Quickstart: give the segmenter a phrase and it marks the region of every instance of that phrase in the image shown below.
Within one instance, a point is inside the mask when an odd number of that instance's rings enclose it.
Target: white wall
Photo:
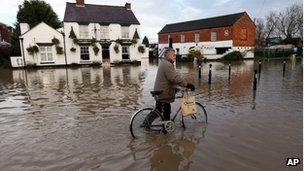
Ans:
[[[14,57],[10,57],[11,65],[13,67],[23,67],[24,65],[22,56],[12,56]]]
[[[232,40],[227,40],[229,41],[225,41],[207,42],[200,42],[197,44],[193,42],[189,43],[173,43],[173,47],[174,49],[178,48],[180,49],[180,53],[183,57],[184,56],[187,54],[188,54],[189,48],[194,46],[195,48],[200,50],[203,55],[208,59],[216,59],[220,58],[224,55],[227,54],[216,54],[216,49],[214,48],[223,47],[231,47],[232,49],[230,52],[234,50],[244,53],[244,58],[253,58],[254,56],[254,51],[248,51],[254,47],[234,47],[233,44]],[[168,43],[164,44],[159,44],[159,53],[164,47],[168,47]]]
[[[52,43],[52,39],[55,37],[56,38],[60,41],[59,46],[64,47],[62,34],[57,31],[46,24],[42,22],[33,28],[25,34],[19,38],[23,38],[24,54],[23,54],[25,58],[26,64],[32,63],[38,65],[36,66],[53,65],[65,65],[65,58],[64,54],[61,55],[57,54],[56,49],[54,45],[52,46],[52,50],[53,58],[55,63],[53,64],[43,64],[39,63],[41,62],[40,52],[39,52],[33,56],[29,54],[27,50],[26,49],[31,46],[37,45],[39,47],[36,43]]]

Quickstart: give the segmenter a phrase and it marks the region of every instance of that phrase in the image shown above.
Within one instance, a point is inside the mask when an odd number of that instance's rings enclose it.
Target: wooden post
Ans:
[[[254,74],[253,85],[253,90],[256,90],[257,86],[257,70],[254,70]]]
[[[209,64],[209,79],[208,83],[211,84],[211,80],[212,72],[211,73],[212,64]]]

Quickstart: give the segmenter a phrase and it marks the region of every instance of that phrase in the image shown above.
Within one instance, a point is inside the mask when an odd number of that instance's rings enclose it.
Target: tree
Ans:
[[[25,0],[22,5],[19,5],[19,10],[17,14],[17,20],[15,24],[14,25],[15,27],[12,32],[11,37],[11,46],[12,44],[11,51],[12,55],[20,55],[20,46],[19,42],[20,30],[20,23],[28,23],[31,28],[43,21],[44,22],[52,27],[56,29],[60,27],[61,27],[61,23],[58,18],[57,14],[53,11],[52,7],[47,3],[41,0]]]
[[[285,11],[279,13],[279,17],[278,26],[277,28],[280,35],[284,38],[289,40],[293,38],[301,36],[302,38],[303,24],[303,9],[302,5],[296,4],[294,4],[289,7],[285,9]]]
[[[267,39],[271,37],[272,36],[278,35],[277,34],[277,26],[279,18],[279,16],[275,11],[271,11],[266,17],[265,34],[265,38]]]
[[[265,29],[264,20],[261,18],[257,18],[255,22],[256,26],[256,45],[259,47],[263,46],[265,43]]]
[[[147,47],[149,47],[149,41],[147,37],[145,36],[142,43],[143,44]]]
[[[133,39],[140,39],[139,35],[138,34],[137,30],[136,28],[134,35],[133,34]]]

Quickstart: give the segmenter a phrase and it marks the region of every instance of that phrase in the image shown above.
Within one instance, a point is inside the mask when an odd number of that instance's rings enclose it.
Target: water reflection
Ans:
[[[176,69],[196,85],[197,100],[205,106],[208,114],[208,131],[197,129],[178,129],[171,135],[152,135],[140,140],[132,140],[128,129],[130,116],[140,107],[154,105],[154,100],[149,93],[153,87],[159,61],[143,61],[142,66],[131,66],[92,68],[88,67],[27,70],[0,70],[0,169],[5,170],[43,170],[47,168],[54,170],[146,170],[154,169],[159,170],[170,168],[184,170],[199,170],[203,168],[207,170],[282,170],[281,161],[286,160],[286,155],[301,156],[302,146],[302,125],[303,115],[302,88],[303,66],[299,59],[290,58],[287,62],[285,78],[282,77],[283,61],[277,60],[263,61],[256,92],[252,89],[253,70],[258,67],[257,63],[251,60],[231,65],[231,76],[228,80],[228,65],[220,62],[209,62],[202,65],[202,78],[198,79],[198,70],[190,63],[186,64],[176,63]],[[212,84],[208,86],[208,72],[210,63],[212,64]],[[178,100],[173,104],[174,112],[179,104]]]
[[[132,140],[128,146],[132,154],[134,162],[135,161],[143,162],[141,161],[147,157],[149,158],[150,170],[189,170],[194,162],[193,155],[196,150],[196,146],[201,142],[205,135],[207,124],[201,128],[194,129],[190,130],[178,129],[177,133],[173,134],[163,135],[150,134],[145,138],[145,142],[150,142],[144,145],[142,144],[143,140]],[[149,156],[146,155],[149,154]]]

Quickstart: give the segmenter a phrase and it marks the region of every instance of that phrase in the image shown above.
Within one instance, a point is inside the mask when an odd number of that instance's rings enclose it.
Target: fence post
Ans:
[[[201,78],[201,66],[202,65],[198,64],[198,68],[199,72],[198,70],[199,78]]]
[[[211,67],[212,69],[212,64],[209,64],[209,79],[208,83],[211,84],[211,78],[212,74]]]
[[[253,90],[256,90],[257,86],[257,70],[254,70],[254,74],[253,85]]]
[[[286,64],[286,59],[284,59],[283,66],[283,78],[285,74]]]
[[[229,62],[229,77],[230,79],[231,71],[231,62]]]
[[[259,75],[261,72],[261,60],[259,60]]]

